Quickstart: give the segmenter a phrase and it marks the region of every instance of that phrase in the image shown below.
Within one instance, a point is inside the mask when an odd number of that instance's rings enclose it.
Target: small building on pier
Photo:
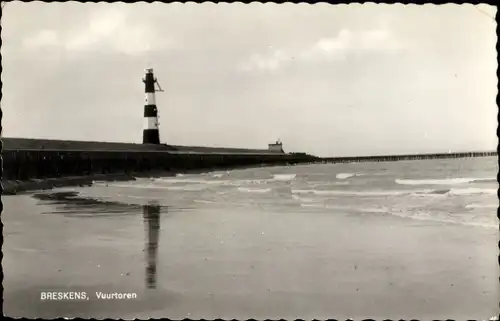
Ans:
[[[274,143],[272,143],[268,145],[268,150],[272,152],[275,152],[284,153],[282,141],[278,140]]]

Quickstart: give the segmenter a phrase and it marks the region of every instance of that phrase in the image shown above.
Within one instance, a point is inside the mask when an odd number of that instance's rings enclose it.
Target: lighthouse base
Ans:
[[[158,129],[147,129],[143,131],[143,144],[160,144],[159,133]]]

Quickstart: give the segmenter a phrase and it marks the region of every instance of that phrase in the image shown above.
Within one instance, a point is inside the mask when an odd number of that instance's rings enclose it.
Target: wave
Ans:
[[[468,226],[488,228],[498,228],[498,225],[492,222],[481,222],[470,220],[462,220],[458,217],[445,217],[441,214],[431,214],[431,212],[420,210],[415,211],[413,210],[407,210],[403,208],[393,208],[381,206],[365,207],[360,207],[344,205],[337,205],[321,203],[301,203],[300,206],[306,208],[310,208],[328,210],[340,210],[348,212],[381,214],[390,215],[406,219],[425,221],[430,221],[440,223],[448,223]]]
[[[304,202],[308,203],[315,202],[315,199],[311,198],[306,198],[297,196],[292,194],[292,199],[293,199],[300,202]]]
[[[352,177],[358,176],[362,176],[364,174],[348,173],[340,173],[336,175],[336,178],[339,179],[346,179]]]
[[[440,223],[448,223],[468,226],[488,228],[498,228],[498,225],[493,222],[483,222],[473,221],[472,219],[466,220],[461,220],[459,216],[455,217],[444,217],[443,215],[433,213],[423,210],[408,210],[404,208],[395,208],[379,206],[360,208],[353,206],[332,205],[328,204],[315,203],[313,204],[301,204],[301,207],[315,208],[332,209],[343,210],[351,212],[366,213],[383,214],[395,216],[407,219],[423,221],[430,221]]]
[[[220,185],[226,185],[239,186],[243,184],[264,184],[269,182],[269,179],[251,179],[229,180],[221,180],[219,179],[215,180],[205,179],[207,180],[201,179],[183,179],[163,178],[155,180],[159,183],[176,184],[182,184],[180,183],[189,184],[197,184]]]
[[[465,207],[465,208],[470,209],[497,209],[499,208],[499,204],[467,204]]]
[[[122,197],[121,196],[129,198],[138,199],[151,199],[156,200],[159,198],[157,197],[143,196],[127,195],[116,194],[116,196]],[[103,197],[105,196],[100,196]]]
[[[396,179],[395,182],[401,185],[445,185],[464,184],[474,182],[497,182],[496,178],[450,178],[446,179],[423,179],[419,180],[415,179]]]
[[[241,192],[248,193],[267,193],[271,191],[271,189],[269,188],[250,188],[240,187],[237,189]]]
[[[322,181],[308,181],[308,186],[312,187],[313,188],[320,187],[335,186],[344,185],[342,186],[349,185],[351,184],[347,181],[337,181],[333,182],[329,181],[328,182]]]
[[[394,196],[410,194],[415,193],[415,191],[388,191],[352,191],[330,190],[323,190],[307,189],[303,190],[297,189],[292,191],[293,194],[307,194],[311,193],[317,195],[333,195],[356,196]],[[424,190],[419,193],[426,193],[424,192],[430,193],[435,190]]]
[[[108,184],[107,187],[123,188],[138,189],[150,189],[169,190],[190,191],[200,191],[205,189],[205,187],[201,186],[173,186],[151,185],[133,184],[128,185],[122,184]]]
[[[240,186],[246,184],[265,184],[271,181],[284,181],[293,180],[296,174],[285,174],[283,175],[280,174],[276,175],[275,174],[273,179],[237,179],[233,180],[223,179],[212,179],[180,178],[157,178],[153,181],[160,184],[182,184],[219,185]],[[220,178],[225,174],[219,173],[215,174],[211,174],[211,178]]]
[[[175,191],[201,191],[206,189],[205,187],[201,186],[169,186],[167,187],[163,187],[163,189]]]
[[[433,189],[411,190],[390,190],[368,191],[355,191],[333,190],[300,189],[292,189],[292,194],[304,194],[327,195],[359,196],[400,196],[404,195],[419,196],[440,196],[438,195],[447,196],[479,194],[497,195],[497,189],[473,188],[463,188],[465,189],[454,188],[450,189]]]
[[[214,201],[204,200],[195,200],[197,199],[193,200],[193,202],[207,204],[211,204],[215,203]]]
[[[430,221],[440,223],[448,223],[468,226],[488,228],[498,228],[498,225],[493,223],[472,221],[462,221],[457,219],[453,219],[441,217],[435,215],[431,215],[430,212],[424,211],[409,212],[402,209],[397,210],[391,210],[387,211],[388,214],[399,217],[409,219],[423,221]]]
[[[165,178],[159,178],[154,181],[160,183],[177,184],[181,183],[192,184],[208,184],[221,185],[230,183],[230,181],[228,180],[214,180],[194,179],[185,179]]]
[[[441,189],[437,189],[435,190],[431,190],[428,192],[414,192],[410,194],[413,195],[420,195],[424,194],[440,195],[444,195],[449,194],[451,190],[449,189],[445,189],[439,190]]]
[[[498,191],[497,189],[476,188],[453,188],[447,193],[450,195],[464,195],[479,194],[483,194],[496,195]]]
[[[327,209],[335,209],[330,206],[325,204],[319,203],[301,203],[300,205],[301,207],[310,208]]]
[[[274,175],[273,176],[273,180],[284,181],[290,181],[296,178],[296,174],[276,174]]]
[[[216,171],[207,173],[205,173],[214,178],[219,178],[224,176],[225,175],[229,175],[230,173],[230,171]]]
[[[318,208],[334,210],[342,210],[347,212],[351,212],[374,213],[388,213],[388,209],[387,208],[379,207],[357,208],[356,206],[342,205],[337,205],[321,203],[301,203],[300,205],[301,207],[312,208]]]
[[[236,180],[231,182],[231,185],[235,185],[238,186],[242,184],[265,184],[269,182],[269,179],[249,179],[245,180]]]

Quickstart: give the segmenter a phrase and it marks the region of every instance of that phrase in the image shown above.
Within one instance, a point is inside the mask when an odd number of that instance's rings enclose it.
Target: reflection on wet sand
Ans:
[[[42,202],[40,203],[55,206],[50,212],[43,214],[64,214],[65,216],[80,217],[110,217],[118,215],[123,215],[136,214],[140,212],[142,206],[137,204],[130,204],[114,201],[105,201],[90,197],[84,197],[75,191],[61,191],[63,192],[41,193],[37,193],[32,196]]]
[[[157,281],[157,254],[159,237],[160,221],[160,215],[162,207],[167,208],[158,204],[154,201],[146,205],[130,204],[113,201],[105,201],[89,197],[80,196],[76,191],[64,191],[63,192],[41,193],[34,194],[33,197],[41,201],[42,204],[46,204],[54,206],[50,212],[44,214],[63,214],[70,217],[111,217],[121,215],[131,215],[140,213],[140,209],[142,208],[145,229],[146,275],[145,283],[147,288],[152,289],[156,289]]]
[[[146,256],[147,254],[146,263],[146,284],[147,288],[156,288],[157,259],[158,239],[159,238],[160,222],[159,218],[160,216],[160,206],[156,204],[151,204],[149,205],[144,205],[143,210],[144,223],[146,228]]]

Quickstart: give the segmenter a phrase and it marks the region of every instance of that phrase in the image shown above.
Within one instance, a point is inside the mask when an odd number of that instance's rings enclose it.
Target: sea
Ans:
[[[164,317],[175,318],[271,319],[378,318],[441,318],[486,320],[498,313],[499,290],[498,281],[498,161],[496,157],[298,165],[225,170],[202,173],[188,173],[116,182],[95,181],[91,186],[61,188],[3,197],[5,310],[7,315],[33,317],[78,316],[134,318]],[[62,302],[42,302],[37,296],[43,290],[86,291],[91,297],[91,305]],[[117,291],[138,293],[139,299],[113,304],[99,302],[91,293]]]
[[[499,206],[497,177],[498,167],[497,157],[426,160],[416,160],[393,162],[379,162],[266,167],[195,174],[178,174],[174,177],[140,178],[135,181],[114,183],[96,182],[89,188],[71,190],[78,191],[78,196],[133,205],[144,205],[152,202],[169,208],[173,211],[189,211],[203,209],[237,210],[250,209],[266,212],[322,212],[334,215],[338,213],[354,215],[390,215],[412,220],[425,220],[448,224],[458,224],[483,228],[499,228],[496,211]]]

